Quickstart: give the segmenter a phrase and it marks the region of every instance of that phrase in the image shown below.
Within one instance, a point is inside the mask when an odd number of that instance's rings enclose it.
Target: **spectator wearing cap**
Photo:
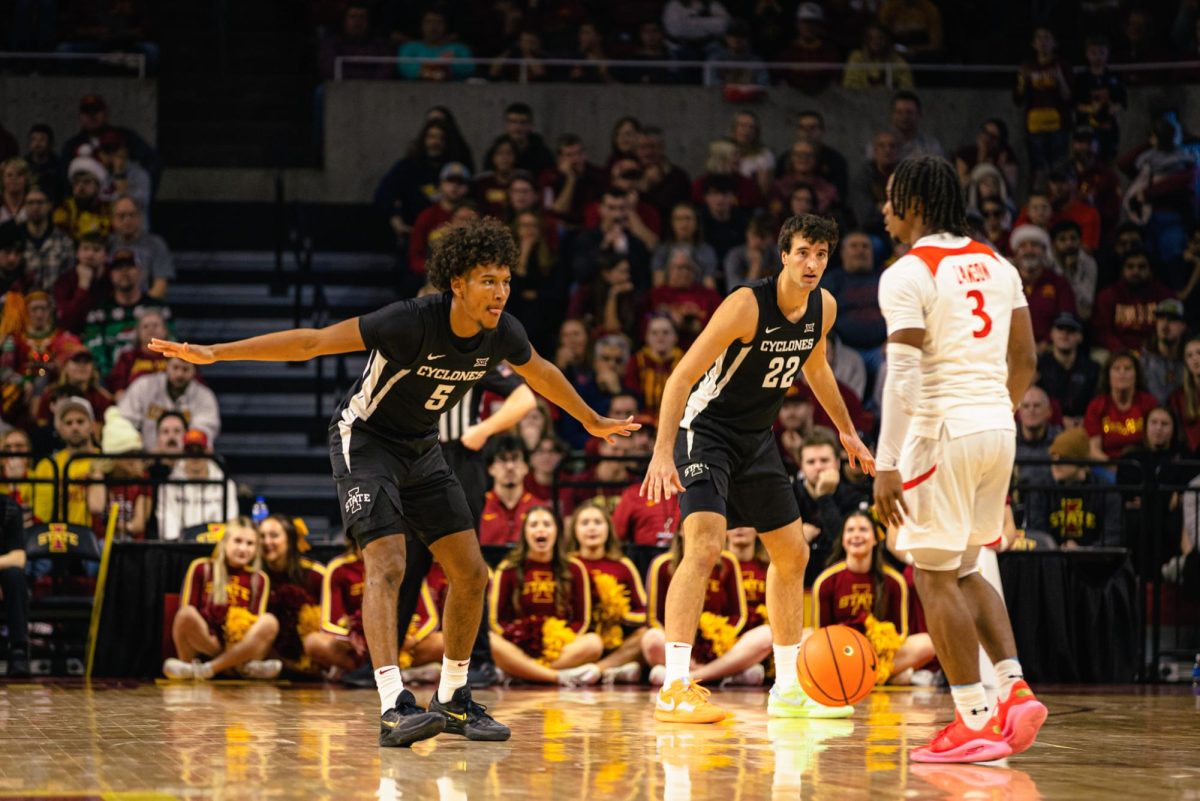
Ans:
[[[1050,470],[1054,485],[1053,489],[1046,491],[1033,490],[1026,493],[1026,508],[1025,527],[1028,531],[1048,533],[1061,548],[1121,545],[1121,506],[1119,493],[1089,489],[1102,483],[1086,464],[1052,464]],[[1087,434],[1080,428],[1062,431],[1049,446],[1051,460],[1067,462],[1086,461],[1095,457],[1090,453]]]
[[[1069,313],[1057,315],[1052,324],[1050,334],[1050,346],[1038,356],[1038,384],[1053,398],[1058,401],[1065,424],[1080,425],[1089,403],[1096,393],[1100,375],[1100,367],[1081,346],[1083,339],[1083,326],[1077,317]]]
[[[525,450],[520,440],[512,436],[505,436],[497,441],[488,461],[487,471],[492,480],[492,488],[485,494],[483,508],[479,526],[479,540],[482,545],[511,545],[519,540],[524,517],[532,507],[546,504],[546,500],[535,496],[525,488],[525,479],[529,471]]]
[[[1128,351],[1117,351],[1110,354],[1102,370],[1098,395],[1091,400],[1086,411],[1083,426],[1090,438],[1092,458],[1117,460],[1127,448],[1141,443],[1144,433],[1146,415],[1159,404],[1154,396],[1145,391],[1145,380],[1141,364],[1135,353]]]
[[[80,130],[64,142],[62,152],[62,161],[69,162],[77,156],[81,147],[91,146],[93,154],[100,144],[100,138],[103,133],[110,130],[117,131],[123,136],[133,160],[147,169],[156,185],[161,176],[162,164],[158,151],[131,129],[110,124],[109,119],[109,108],[102,95],[90,94],[81,98],[78,115]]]
[[[123,454],[142,452],[143,440],[136,428],[113,406],[106,411],[103,432],[101,438],[101,452],[107,458],[90,460],[89,483],[87,490],[88,509],[94,517],[105,522],[106,530],[111,506],[115,504],[117,508],[114,535],[121,540],[141,540],[145,538],[153,493],[149,483],[131,483],[148,478],[143,460]]]
[[[847,59],[842,84],[844,88],[857,90],[882,87],[889,89],[912,89],[914,85],[911,70],[907,62],[896,50],[888,30],[878,23],[870,23],[864,30],[861,48],[851,52]],[[801,6],[817,5],[814,3],[805,3]],[[881,64],[887,67],[870,66]]]
[[[450,222],[454,212],[469,194],[470,172],[464,164],[457,162],[449,162],[440,169],[436,201],[417,216],[408,243],[409,270],[423,276],[433,242],[440,236],[439,230]]]
[[[152,199],[152,180],[147,170],[130,157],[127,143],[123,135],[115,129],[110,129],[101,134],[99,147],[95,155],[108,172],[109,182],[105,189],[105,198],[110,200],[125,195],[132,197],[142,209],[148,209]]]
[[[49,426],[55,414],[56,405],[63,397],[81,397],[88,401],[95,414],[103,415],[107,408],[113,405],[113,397],[103,387],[91,353],[85,346],[78,345],[75,350],[69,351],[56,383],[47,388],[34,402],[32,407],[36,409],[35,420],[38,427]]]
[[[34,185],[26,195],[25,204],[27,215],[26,221],[19,231],[23,246],[23,268],[25,272],[25,286],[30,289],[52,291],[58,279],[71,267],[75,246],[70,238],[51,223],[52,199],[40,185]]]
[[[450,63],[445,59],[470,59],[473,53],[468,46],[458,41],[456,36],[448,32],[446,16],[440,11],[431,9],[425,12],[421,19],[421,38],[407,41],[398,49],[399,58],[420,58],[429,60],[418,63],[400,63],[397,67],[401,79],[443,82],[453,80],[463,80],[474,75],[474,66],[469,63]]]
[[[25,159],[32,171],[33,185],[41,187],[53,201],[57,201],[62,193],[62,183],[63,163],[54,150],[54,134],[52,128],[44,123],[36,123],[30,128]]]
[[[803,2],[798,5],[795,18],[795,36],[790,43],[778,56],[778,61],[811,65],[840,65],[834,68],[818,68],[799,70],[789,70],[783,74],[787,84],[807,94],[816,94],[840,79],[840,66],[843,60],[843,54],[827,33],[825,14],[820,4],[813,2]]]
[[[53,223],[77,242],[85,234],[94,233],[106,238],[110,232],[112,222],[110,205],[102,196],[102,191],[109,181],[108,172],[100,162],[91,155],[91,148],[86,146],[70,162],[68,172],[71,194],[53,213]]]
[[[1155,309],[1154,329],[1142,349],[1140,357],[1147,390],[1165,407],[1170,397],[1181,385],[1185,370],[1184,359],[1184,345],[1187,338],[1188,326],[1185,320],[1183,303],[1175,298],[1168,298],[1159,302]]]
[[[589,162],[581,138],[572,132],[560,135],[556,143],[556,162],[554,167],[546,169],[540,174],[538,182],[542,192],[546,208],[569,228],[585,226],[585,214],[591,204],[599,200],[605,188],[605,176],[602,168]],[[594,222],[589,227],[596,227]]]
[[[24,284],[23,251],[23,243],[20,234],[20,227],[13,221],[0,225],[0,295],[9,291],[22,291]]]
[[[189,422],[190,427],[204,432],[211,441],[219,435],[221,425],[219,407],[215,394],[196,379],[196,366],[179,359],[168,359],[167,370],[143,376],[133,381],[118,405],[124,415],[139,427],[145,440],[154,436],[158,418],[167,410],[180,411]]]
[[[705,69],[705,85],[710,87],[739,86],[769,86],[770,77],[762,57],[752,49],[750,40],[751,30],[749,23],[739,19],[730,19],[719,42],[710,48],[706,60],[709,66]],[[736,66],[730,62],[739,62]]]
[[[112,206],[113,218],[113,232],[109,240],[109,249],[113,252],[123,249],[132,251],[138,261],[142,290],[151,297],[165,300],[170,281],[176,279],[176,270],[171,252],[164,239],[148,230],[144,213],[144,206],[131,196],[122,195],[117,197]]]
[[[145,309],[136,321],[136,339],[130,346],[121,350],[112,368],[107,374],[105,382],[109,390],[114,393],[114,397],[119,401],[130,384],[140,376],[165,371],[167,363],[166,356],[148,349],[149,342],[154,338],[163,339],[169,338],[167,320],[161,309],[150,307]]]
[[[91,528],[93,523],[87,497],[87,480],[91,472],[91,459],[78,457],[96,453],[93,441],[96,418],[92,405],[83,397],[71,395],[59,399],[54,408],[54,428],[64,447],[38,463],[32,474],[32,478],[57,480],[58,493],[65,498],[65,522]],[[34,518],[44,521],[52,521],[60,519],[54,508],[54,493],[49,483],[34,484]]]
[[[111,291],[108,273],[106,239],[98,233],[89,233],[80,238],[75,254],[74,266],[59,276],[54,285],[53,291],[59,323],[64,328],[74,333],[82,333],[89,314]]]
[[[109,291],[106,297],[88,313],[82,339],[95,356],[97,368],[102,375],[107,375],[122,351],[135,346],[138,321],[147,310],[157,310],[170,327],[170,309],[162,300],[148,295],[142,291],[141,269],[135,251],[124,249],[114,252],[109,265]]]
[[[19,224],[24,223],[27,217],[25,206],[25,197],[32,183],[32,174],[27,162],[19,157],[14,157],[0,163],[0,224],[13,220]]]
[[[1153,330],[1155,311],[1160,301],[1174,297],[1174,293],[1154,277],[1149,256],[1141,247],[1133,247],[1126,251],[1121,263],[1120,276],[1117,281],[1101,290],[1097,296],[1092,322],[1097,346],[1111,351],[1124,350],[1138,351]]]
[[[156,519],[159,540],[178,541],[183,530],[192,526],[234,519],[238,514],[237,487],[211,456],[212,452],[207,434],[200,429],[188,429],[182,438],[184,458],[177,461],[170,475],[171,482],[159,487]],[[209,483],[190,483],[186,482],[213,482]]]
[[[82,347],[80,340],[69,332],[62,330],[57,326],[51,297],[45,291],[38,289],[26,293],[24,297],[26,323],[24,331],[14,336],[14,369],[21,376],[25,386],[24,400],[39,396],[47,386],[56,383],[67,359]],[[3,418],[11,420],[10,416],[6,413]]]
[[[1066,278],[1072,287],[1080,317],[1085,320],[1090,319],[1095,298],[1098,275],[1098,264],[1090,253],[1082,248],[1081,229],[1078,223],[1070,219],[1063,219],[1052,225],[1050,231],[1053,253],[1055,271]]]
[[[1053,270],[1050,238],[1046,231],[1034,225],[1027,224],[1017,227],[1011,234],[1010,241],[1014,256],[1015,265],[1019,271],[1028,303],[1035,337],[1041,348],[1047,347],[1052,323],[1059,315],[1065,313],[1076,314],[1076,305],[1074,293],[1067,279]]]
[[[644,174],[640,186],[640,197],[657,208],[661,217],[667,217],[677,204],[692,198],[691,180],[687,172],[669,161],[665,148],[665,134],[661,128],[654,126],[644,126],[637,136],[636,153]]]

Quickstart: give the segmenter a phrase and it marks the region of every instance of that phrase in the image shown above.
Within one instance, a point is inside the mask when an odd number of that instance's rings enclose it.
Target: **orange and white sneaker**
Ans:
[[[1041,727],[1047,718],[1048,711],[1045,705],[1038,701],[1033,692],[1024,680],[1017,680],[1011,689],[1007,701],[1000,701],[997,706],[997,719],[1001,726],[1003,736],[1011,748],[1013,754],[1019,754],[1027,750],[1034,742]]]
[[[655,719],[661,722],[672,723],[687,723],[704,724],[721,722],[728,716],[726,711],[708,700],[710,691],[693,682],[675,679],[670,685],[659,690],[656,697]]]
[[[915,762],[938,763],[968,763],[994,761],[1009,756],[1014,752],[1003,736],[1001,726],[994,714],[981,731],[975,731],[966,725],[956,709],[954,722],[944,728],[936,734],[930,744],[912,751],[911,758]]]

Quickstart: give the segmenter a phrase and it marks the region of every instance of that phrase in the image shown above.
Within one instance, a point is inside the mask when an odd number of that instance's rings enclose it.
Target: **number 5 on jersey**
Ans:
[[[797,355],[788,358],[780,357],[772,358],[768,365],[768,371],[762,385],[765,388],[790,387],[800,367],[801,359]]]
[[[973,331],[974,338],[984,338],[989,334],[992,328],[992,318],[988,315],[984,309],[984,297],[981,291],[977,289],[973,289],[966,293],[967,297],[974,301],[976,307],[970,312],[975,316],[981,319],[982,325],[980,329]]]
[[[456,387],[451,384],[439,384],[435,389],[429,399],[425,404],[425,408],[432,411],[436,411],[442,409],[448,400],[450,394]]]

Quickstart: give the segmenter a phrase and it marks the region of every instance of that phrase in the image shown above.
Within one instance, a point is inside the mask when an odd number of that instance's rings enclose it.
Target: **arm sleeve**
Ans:
[[[360,334],[368,350],[377,350],[389,360],[397,364],[409,364],[418,357],[424,338],[424,328],[419,309],[412,300],[402,300],[359,317]]]
[[[524,326],[516,317],[504,312],[502,318],[501,340],[499,344],[499,355],[511,364],[517,366],[525,365],[532,358],[532,348]]]

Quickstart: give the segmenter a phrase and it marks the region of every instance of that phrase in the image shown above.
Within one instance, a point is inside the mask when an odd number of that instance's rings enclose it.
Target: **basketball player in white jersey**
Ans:
[[[882,520],[901,526],[897,545],[913,555],[916,583],[939,659],[950,683],[956,709],[955,721],[911,755],[918,762],[976,762],[1000,759],[1029,748],[1048,713],[1023,680],[1012,629],[1002,600],[976,569],[980,547],[999,539],[1015,450],[1014,410],[1034,377],[1037,359],[1029,312],[1018,271],[991,248],[968,238],[963,195],[954,168],[942,158],[924,156],[900,162],[889,181],[884,216],[889,234],[912,249],[882,274],[878,299],[888,329],[887,362],[875,486],[876,507]],[[980,678],[978,649],[981,642],[996,667],[1000,682],[999,702],[990,707]]]

